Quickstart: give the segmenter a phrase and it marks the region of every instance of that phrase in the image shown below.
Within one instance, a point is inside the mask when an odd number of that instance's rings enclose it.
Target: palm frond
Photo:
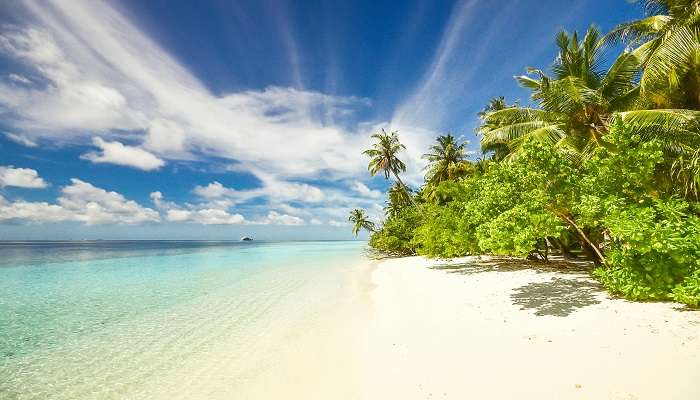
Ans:
[[[672,71],[679,72],[688,69],[694,52],[700,48],[700,29],[690,26],[683,26],[678,29],[670,33],[668,37],[664,37],[658,47],[649,58],[643,75],[641,81],[642,91],[653,90],[654,86],[665,86]]]
[[[631,52],[625,52],[617,58],[613,64],[608,70],[600,85],[599,90],[604,97],[609,98],[616,98],[624,95],[634,88],[634,80],[639,71],[641,64],[636,54]]]
[[[677,158],[672,165],[672,178],[680,183],[682,194],[687,197],[693,197],[696,199],[700,198],[700,149],[698,149],[693,152],[686,155],[682,155]]]
[[[587,86],[583,80],[575,77],[569,77],[552,82],[548,90],[542,92],[542,105],[545,110],[558,113],[569,114],[585,111],[586,105],[595,105],[606,106],[607,102],[598,91]]]
[[[673,109],[662,109],[658,110],[641,110],[618,113],[616,117],[621,119],[632,132],[639,135],[642,140],[658,139],[666,149],[676,153],[686,153],[692,151],[700,146],[700,111]]]
[[[621,24],[616,27],[602,38],[607,45],[615,45],[620,43],[637,44],[643,41],[646,41],[655,37],[672,21],[672,17],[665,15],[653,15],[646,18]]]
[[[529,135],[533,132],[549,126],[558,126],[542,121],[531,121],[508,124],[497,128],[482,132],[481,144],[482,148],[494,145],[495,144],[504,144]]]

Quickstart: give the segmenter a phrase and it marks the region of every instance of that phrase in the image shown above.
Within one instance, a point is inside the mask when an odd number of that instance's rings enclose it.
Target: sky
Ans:
[[[346,216],[352,208],[363,208],[379,223],[388,182],[382,176],[370,177],[362,150],[370,146],[370,134],[381,129],[396,130],[407,149],[401,156],[408,166],[404,179],[415,187],[421,183],[425,165],[421,157],[439,134],[450,133],[470,142],[471,158],[478,158],[477,114],[492,97],[501,96],[527,104],[529,95],[512,79],[530,67],[547,68],[557,55],[553,37],[560,29],[584,31],[592,23],[604,31],[641,15],[639,6],[623,0],[415,0],[397,1],[244,0],[236,1],[136,0],[4,0],[0,2],[0,240],[159,239],[236,239],[244,235],[269,240],[352,238]]]

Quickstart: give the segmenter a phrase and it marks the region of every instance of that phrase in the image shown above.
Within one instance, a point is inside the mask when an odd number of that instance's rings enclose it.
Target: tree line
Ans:
[[[673,300],[693,306],[700,305],[700,80],[700,0],[641,0],[643,18],[621,24],[603,36],[593,25],[582,35],[561,31],[556,38],[558,55],[548,70],[528,69],[527,74],[516,78],[519,84],[531,92],[530,105],[510,104],[502,97],[493,98],[479,115],[478,133],[483,157],[476,161],[469,160],[466,144],[451,134],[441,135],[424,156],[428,164],[423,185],[413,191],[399,178],[406,168],[399,155],[404,148],[396,132],[381,131],[373,135],[374,145],[363,153],[370,158],[368,169],[372,176],[379,174],[395,181],[388,191],[384,219],[379,226],[369,220],[364,210],[354,209],[349,217],[355,235],[363,228],[371,232],[370,245],[377,250],[396,255],[420,254],[432,257],[453,257],[474,254],[495,254],[547,260],[552,251],[568,257],[591,259],[597,264],[593,274],[610,292],[635,300]],[[603,52],[625,47],[611,63],[604,63]]]

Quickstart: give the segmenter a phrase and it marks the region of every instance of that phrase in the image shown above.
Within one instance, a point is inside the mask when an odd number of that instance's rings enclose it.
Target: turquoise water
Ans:
[[[197,357],[226,348],[223,359],[231,362],[263,349],[255,348],[259,335],[280,332],[330,309],[346,286],[347,273],[363,261],[364,242],[291,242],[269,243],[205,242],[106,242],[46,243],[0,243],[0,395],[1,399],[148,398],[158,393],[158,379],[173,375],[178,369],[204,363]]]

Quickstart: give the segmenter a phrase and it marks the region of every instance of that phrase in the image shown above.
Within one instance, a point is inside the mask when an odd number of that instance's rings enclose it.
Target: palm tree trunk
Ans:
[[[415,200],[411,194],[408,190],[407,186],[403,183],[398,174],[394,171],[392,171],[396,180],[403,189],[406,194],[411,202],[421,214],[423,216],[425,216],[423,211],[421,207],[415,202]]]
[[[608,265],[603,255],[600,251],[597,246],[595,246],[583,231],[572,219],[565,215],[566,214],[561,213],[560,216],[567,221],[570,225],[574,227],[581,237],[589,246],[595,253],[603,265]]]

